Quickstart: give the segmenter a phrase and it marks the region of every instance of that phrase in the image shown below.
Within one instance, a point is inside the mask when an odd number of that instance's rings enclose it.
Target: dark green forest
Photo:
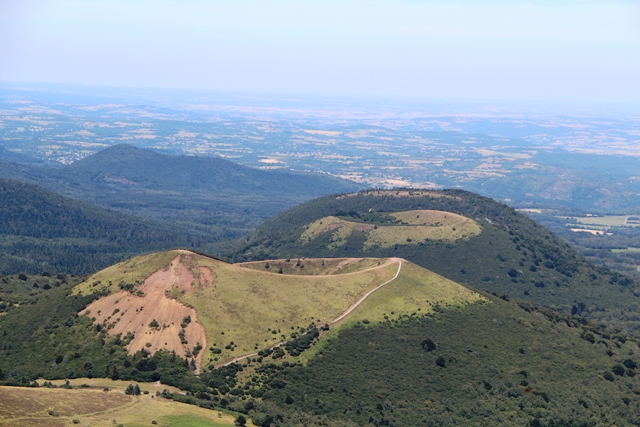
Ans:
[[[165,224],[99,208],[49,191],[35,185],[0,179],[0,274],[29,273],[35,274],[44,271],[83,274],[99,270],[136,254],[180,247],[202,248],[210,242],[208,236],[177,231]]]
[[[363,186],[348,181],[323,175],[298,172],[254,169],[216,157],[170,156],[124,144],[111,147],[68,165],[45,167],[0,160],[0,177],[39,185],[55,192],[102,207],[148,218],[171,221],[173,226],[185,232],[198,232],[208,235],[213,240],[224,240],[244,235],[262,221],[288,208],[312,198],[332,193],[356,191]]]
[[[377,196],[374,191],[363,191],[354,196],[344,197],[327,196],[297,206],[265,222],[226,255],[234,261],[303,257],[349,256],[402,257],[459,283],[540,305],[635,330],[640,327],[640,320],[636,314],[640,306],[640,293],[636,280],[591,263],[581,254],[546,228],[506,205],[475,194],[460,190],[444,190],[430,196],[427,191],[422,195],[415,189],[415,194],[409,197]],[[446,243],[428,240],[417,244],[398,245],[391,248],[362,249],[362,240],[356,233],[336,250],[327,248],[331,234],[323,233],[304,246],[298,239],[309,222],[330,215],[345,215],[349,220],[376,223],[380,213],[401,211],[414,209],[430,209],[453,212],[476,220],[482,227],[481,235],[456,243]],[[440,193],[451,197],[439,197]]]
[[[638,343],[619,331],[595,325],[523,304],[506,303],[493,297],[491,302],[459,310],[443,311],[432,316],[416,316],[388,321],[380,326],[362,325],[341,331],[337,338],[332,339],[306,367],[296,366],[274,373],[263,399],[280,407],[288,414],[299,412],[353,421],[358,425],[391,426],[421,425],[428,426],[510,426],[514,425],[555,426],[638,425],[640,384],[636,374],[639,351]]]

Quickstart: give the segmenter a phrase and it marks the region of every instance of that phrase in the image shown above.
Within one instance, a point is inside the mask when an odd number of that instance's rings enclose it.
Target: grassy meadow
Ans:
[[[54,388],[0,387],[0,425],[13,426],[50,426],[57,427],[76,426],[117,426],[138,427],[154,425],[163,426],[197,426],[218,427],[234,425],[235,416],[225,412],[213,411],[155,396],[157,392],[166,389],[172,393],[178,389],[153,383],[138,383],[143,394],[137,396],[127,395],[123,392],[131,382],[102,379],[85,379],[70,380],[71,388]],[[65,381],[53,381],[54,385],[63,385]]]
[[[389,248],[399,245],[417,245],[427,240],[451,242],[467,239],[480,234],[481,228],[475,221],[455,213],[430,210],[414,210],[388,214],[395,221],[391,224],[369,224],[342,217],[330,216],[319,219],[309,224],[300,237],[300,243],[307,244],[325,233],[333,233],[328,245],[329,249],[336,249],[345,245],[350,237],[358,233],[364,234],[364,242],[361,248],[365,250],[376,248]]]

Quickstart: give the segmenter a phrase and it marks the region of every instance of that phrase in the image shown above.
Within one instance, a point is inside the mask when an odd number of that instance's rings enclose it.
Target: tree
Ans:
[[[435,361],[436,365],[444,368],[445,366],[446,368],[446,363],[444,357],[442,356],[438,356]]]
[[[612,372],[617,375],[619,376],[623,376],[625,372],[624,366],[617,364],[612,368]]]
[[[247,422],[246,418],[242,415],[240,415],[235,419],[234,424],[237,426],[246,426],[246,422]]]

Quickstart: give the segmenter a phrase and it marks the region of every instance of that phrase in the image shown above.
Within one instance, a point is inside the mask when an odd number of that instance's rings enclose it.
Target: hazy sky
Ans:
[[[388,96],[427,98],[556,100],[563,101],[607,101],[640,103],[640,1],[515,1],[324,0],[320,1],[252,0],[0,0],[0,81],[23,82],[59,82],[113,86],[209,89],[230,91],[305,94]]]

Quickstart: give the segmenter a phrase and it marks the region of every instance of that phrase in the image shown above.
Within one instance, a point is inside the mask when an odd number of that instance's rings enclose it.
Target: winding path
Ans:
[[[367,298],[373,293],[381,288],[397,279],[401,271],[402,265],[402,260],[398,258],[396,259],[391,259],[398,262],[398,269],[394,277],[378,286],[365,294],[345,311],[333,320],[327,323],[328,325],[332,325],[338,322],[347,316],[363,302]],[[239,356],[215,366],[217,368],[227,366],[240,360],[258,355],[258,352]],[[273,349],[285,344],[290,340],[282,341],[268,348]]]

